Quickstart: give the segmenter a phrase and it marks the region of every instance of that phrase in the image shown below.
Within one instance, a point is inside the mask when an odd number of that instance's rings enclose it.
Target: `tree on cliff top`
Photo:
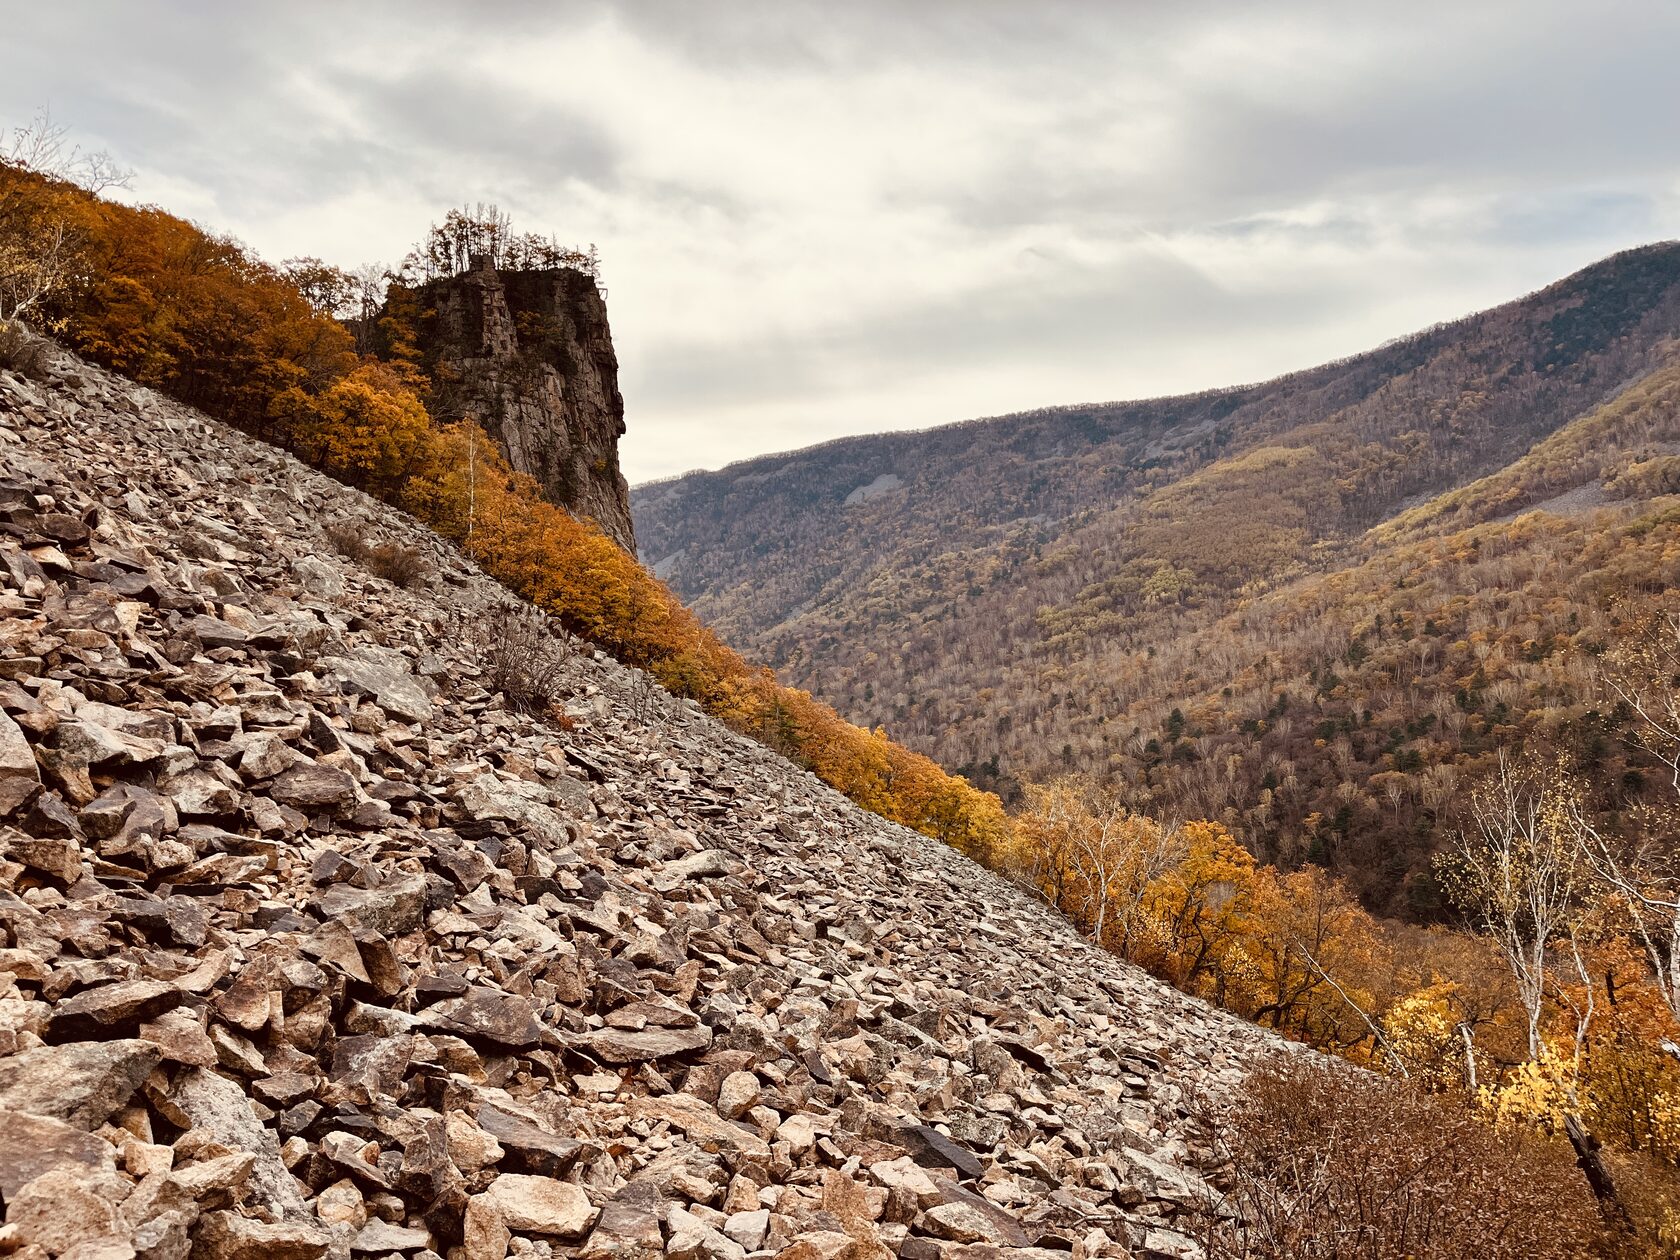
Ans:
[[[475,207],[449,210],[441,224],[433,224],[424,239],[405,256],[400,269],[405,280],[425,281],[459,275],[471,269],[475,259],[485,258],[493,269],[540,270],[564,268],[580,271],[594,279],[599,280],[599,259],[593,244],[586,251],[562,246],[554,236],[514,232],[509,216],[493,203],[478,203]]]

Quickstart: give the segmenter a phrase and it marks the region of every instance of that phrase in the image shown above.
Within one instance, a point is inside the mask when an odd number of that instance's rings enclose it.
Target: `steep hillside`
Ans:
[[[116,204],[69,183],[0,160],[0,261],[40,290],[39,321],[89,358],[297,455],[314,468],[416,516],[503,584],[615,658],[646,670],[667,688],[801,764],[868,809],[983,857],[1008,838],[1002,803],[882,735],[857,727],[729,648],[594,522],[555,504],[470,417],[451,422],[432,413],[467,388],[513,391],[511,405],[540,431],[549,402],[565,411],[585,381],[604,400],[611,369],[593,257],[532,236],[514,236],[491,206],[480,217],[453,212],[426,237],[424,263],[407,260],[381,314],[363,291],[361,319],[339,321],[343,293],[363,280],[310,258],[272,267],[242,244],[157,209]],[[482,270],[457,309],[439,288],[431,318],[415,290],[469,273],[487,241],[505,266],[490,283]],[[510,361],[505,335],[490,336],[489,355],[450,356],[485,347],[487,302],[509,283],[523,292],[507,308],[522,313]],[[31,333],[0,322],[0,354],[21,363],[30,357]],[[63,255],[48,271],[38,265],[40,241],[59,241]],[[594,375],[558,366],[588,350]],[[615,439],[604,429],[581,450],[606,451]],[[617,484],[609,461],[600,470],[603,486]]]
[[[946,847],[860,810],[806,774],[595,653],[573,648],[556,667],[559,709],[529,717],[488,691],[485,650],[530,613],[412,520],[158,394],[64,355],[39,385],[0,371],[0,1175],[6,1250],[25,1254],[256,1257],[417,1254],[630,1256],[657,1253],[731,1260],[803,1243],[794,1256],[960,1258],[1037,1245],[1048,1256],[1193,1255],[1176,1224],[1205,1196],[1182,1104],[1188,1090],[1224,1088],[1277,1042],[1086,945],[1063,921]],[[336,555],[328,527],[408,550],[421,572],[408,590]]]
[[[1093,770],[1123,783],[1144,809],[1226,821],[1266,859],[1318,858],[1351,875],[1375,904],[1432,911],[1426,858],[1452,785],[1504,743],[1553,734],[1598,773],[1626,773],[1590,700],[1590,658],[1623,595],[1641,599],[1673,579],[1675,522],[1667,511],[1680,435],[1674,399],[1680,314],[1680,245],[1664,244],[1612,257],[1531,297],[1341,362],[1258,386],[1154,402],[1059,409],[911,434],[859,438],[638,488],[632,496],[645,558],[713,624],[857,721],[884,724],[894,736],[1003,793],[1067,769]]]

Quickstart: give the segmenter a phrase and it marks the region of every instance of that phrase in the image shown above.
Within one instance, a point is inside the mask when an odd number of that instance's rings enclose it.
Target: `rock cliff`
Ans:
[[[625,431],[624,407],[605,303],[592,277],[573,269],[498,272],[483,260],[465,274],[431,281],[412,291],[419,307],[416,328],[420,349],[434,381],[433,410],[441,420],[475,417],[500,446],[515,469],[533,476],[551,501],[596,521],[609,536],[635,554],[628,487],[619,467],[617,443]]]
[[[1208,1200],[1186,1094],[1224,1089],[1279,1042],[1091,948],[1037,901],[931,840],[882,821],[609,660],[556,639],[558,704],[540,717],[512,711],[491,691],[476,633],[523,616],[504,591],[407,518],[232,430],[64,355],[39,385],[0,371],[0,1141],[1,1249],[15,1256],[404,1257],[492,1260],[516,1256],[965,1260],[1196,1255],[1186,1216]],[[349,525],[421,554],[429,571],[412,590],[396,587],[335,554],[325,531]]]

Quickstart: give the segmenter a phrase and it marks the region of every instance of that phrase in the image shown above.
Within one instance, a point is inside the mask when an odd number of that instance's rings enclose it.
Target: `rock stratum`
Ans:
[[[39,383],[0,373],[0,1253],[32,1260],[501,1256],[986,1260],[996,1257],[1194,1256],[1185,1214],[1208,1199],[1188,1098],[1227,1089],[1279,1042],[1098,952],[1029,896],[926,837],[884,822],[609,660],[574,648],[563,665],[562,712],[525,717],[487,691],[475,634],[518,613],[508,594],[411,520],[224,426],[63,354]],[[433,570],[419,589],[399,589],[334,554],[322,530],[343,521],[424,553]]]
[[[415,334],[433,383],[431,409],[440,420],[475,418],[496,441],[514,469],[532,476],[550,501],[595,521],[609,536],[634,555],[635,543],[627,483],[620,470],[617,441],[625,433],[624,406],[605,302],[593,278],[572,268],[497,271],[483,258],[476,267],[459,275],[433,280],[412,291],[421,311]]]

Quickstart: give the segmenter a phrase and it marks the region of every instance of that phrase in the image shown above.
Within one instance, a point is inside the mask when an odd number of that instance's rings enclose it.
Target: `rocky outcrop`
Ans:
[[[628,487],[619,467],[617,443],[625,431],[623,402],[605,303],[594,280],[579,269],[498,272],[483,258],[467,273],[429,282],[416,289],[418,343],[434,380],[433,409],[441,420],[475,417],[497,442],[513,467],[534,477],[550,501],[593,520],[628,552],[635,553]]]
[[[1185,1097],[1224,1089],[1278,1042],[1089,947],[1058,916],[943,846],[861,811],[814,779],[596,654],[574,647],[564,659],[560,706],[540,717],[513,712],[487,691],[470,630],[516,614],[505,593],[413,522],[266,447],[66,356],[39,386],[0,372],[0,1140],[1,1252],[20,1257],[406,1257],[493,1260],[516,1256],[965,1260],[1195,1256],[1186,1215],[1209,1200]],[[340,520],[424,552],[432,571],[421,587],[400,590],[333,554],[321,531]]]

